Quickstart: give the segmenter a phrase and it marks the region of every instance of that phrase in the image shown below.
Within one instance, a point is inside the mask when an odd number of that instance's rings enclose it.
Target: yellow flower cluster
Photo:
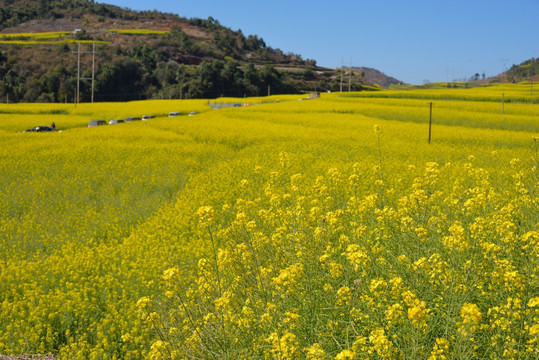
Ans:
[[[179,338],[190,338],[194,344],[176,345],[178,354],[197,348],[201,356],[209,355],[207,347],[220,354],[226,354],[212,345],[217,335],[220,342],[231,344],[254,356],[268,356],[285,359],[298,357],[348,359],[376,357],[384,359],[405,358],[414,354],[431,359],[450,359],[453,355],[478,356],[482,354],[534,354],[538,326],[528,318],[539,305],[537,298],[528,298],[528,309],[524,309],[521,301],[538,282],[529,260],[538,255],[521,251],[522,246],[535,247],[538,239],[535,232],[521,232],[508,222],[524,219],[525,203],[538,200],[516,192],[517,202],[511,198],[493,209],[477,208],[472,218],[465,201],[443,203],[444,193],[439,187],[442,178],[451,181],[447,187],[459,197],[475,196],[459,184],[464,182],[487,187],[493,194],[496,190],[465,163],[462,172],[457,164],[444,169],[430,162],[426,167],[426,177],[409,179],[409,189],[396,189],[393,197],[381,202],[372,194],[359,201],[354,195],[356,188],[341,180],[348,177],[335,169],[328,170],[327,177],[315,176],[310,187],[305,177],[282,175],[294,181],[276,182],[276,174],[270,175],[267,184],[260,184],[253,200],[241,200],[219,217],[232,219],[218,231],[216,242],[222,245],[214,262],[209,256],[199,274],[208,285],[184,286],[180,297],[182,306],[188,308],[190,326],[179,316],[175,321],[186,325],[181,336],[170,337],[169,344],[179,344]],[[500,294],[511,295],[504,306],[496,305]],[[423,193],[420,207],[414,197],[419,190]],[[421,227],[428,235],[418,238],[417,233]],[[443,330],[447,335],[443,338],[432,337]],[[465,302],[470,298],[482,299],[481,303]],[[167,270],[164,278],[169,279],[175,271]],[[450,211],[458,215],[449,220],[446,214]],[[338,189],[342,192],[340,200],[334,197]],[[237,210],[242,214],[242,221],[237,219]],[[213,329],[221,329],[218,336]]]
[[[279,103],[211,111],[204,100],[143,101],[124,104],[0,104],[0,197],[0,355],[53,353],[61,359],[128,359],[243,358],[372,359],[537,358],[539,345],[539,181],[535,142],[539,100],[519,84],[475,89],[444,89],[327,94],[314,101],[295,101],[299,96],[284,96]],[[88,120],[145,115],[157,115],[149,121],[87,129]],[[426,144],[425,98],[437,99],[433,142]],[[21,133],[24,129],[54,122],[61,133]],[[200,112],[196,118],[165,116],[171,111]],[[506,114],[499,114],[499,92],[506,92]]]

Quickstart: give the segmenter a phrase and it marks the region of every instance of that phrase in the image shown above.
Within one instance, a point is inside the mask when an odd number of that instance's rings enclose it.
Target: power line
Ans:
[[[76,50],[77,58],[77,86],[75,103],[78,104],[80,101],[80,80],[91,80],[91,102],[94,103],[94,93],[95,85],[94,87],[95,79],[95,55],[96,53],[95,48],[96,44],[94,40],[91,52],[80,52],[80,40],[77,44],[77,52]],[[91,78],[80,78],[80,60],[81,54],[92,54],[92,74]]]

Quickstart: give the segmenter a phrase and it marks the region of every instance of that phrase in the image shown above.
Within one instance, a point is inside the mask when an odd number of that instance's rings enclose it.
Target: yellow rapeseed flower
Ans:
[[[350,304],[351,296],[351,291],[349,287],[345,286],[340,288],[337,292],[337,300],[336,304],[339,306],[348,305]]]
[[[203,206],[198,209],[197,214],[199,218],[199,224],[204,227],[209,226],[214,221],[215,217],[215,212],[212,206]]]
[[[313,345],[305,349],[306,353],[306,356],[308,360],[322,360],[326,359],[326,353],[323,349],[321,345],[318,343],[314,343]]]
[[[367,253],[363,251],[359,246],[360,245],[352,244],[347,247],[346,252],[342,255],[345,255],[356,272],[360,267],[366,266],[368,261],[368,257]]]
[[[437,338],[435,344],[428,360],[446,360],[448,355],[449,347],[450,344],[448,340],[444,338]]]
[[[414,305],[408,308],[408,319],[412,321],[413,324],[421,328],[426,328],[426,320],[430,314],[430,309],[426,308],[426,303],[423,301],[415,300]]]
[[[352,360],[356,359],[356,353],[351,350],[345,349],[340,352],[335,356],[335,360]]]
[[[529,300],[527,306],[531,308],[535,307],[539,307],[539,297],[534,297]]]
[[[476,304],[466,303],[462,306],[461,310],[460,315],[464,324],[477,324],[481,321],[482,317],[482,314]]]

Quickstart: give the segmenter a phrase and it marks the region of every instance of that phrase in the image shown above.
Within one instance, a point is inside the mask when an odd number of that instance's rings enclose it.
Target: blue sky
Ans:
[[[454,0],[450,1],[424,0],[355,0],[333,1],[275,0],[265,1],[229,0],[225,1],[203,0],[109,0],[98,1],[136,10],[155,10],[172,13],[188,18],[215,18],[223,25],[234,30],[241,29],[246,36],[252,34],[263,38],[267,45],[288,52],[299,54],[305,59],[315,59],[318,65],[333,68],[350,65],[372,67],[407,83],[420,84],[426,81],[443,81],[468,78],[477,73],[493,77],[513,65],[534,57],[539,57],[539,0],[517,0],[511,1],[489,0]]]

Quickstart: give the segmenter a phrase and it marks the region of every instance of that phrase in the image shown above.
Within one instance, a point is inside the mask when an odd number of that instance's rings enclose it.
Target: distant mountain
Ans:
[[[403,82],[396,79],[387,75],[380,71],[372,68],[366,67],[352,67],[353,72],[358,73],[360,77],[364,79],[366,82],[378,85],[383,88],[387,88],[391,85],[403,84]]]
[[[303,59],[300,54],[287,53],[269,46],[257,35],[244,35],[241,30],[234,31],[222,25],[215,19],[186,19],[177,15],[152,11],[137,11],[87,0],[0,0],[0,98],[8,97],[13,102],[55,102],[74,101],[77,87],[77,60],[78,44],[80,40],[81,64],[80,101],[90,101],[92,86],[87,79],[95,77],[95,101],[119,101],[154,98],[212,98],[220,96],[252,96],[279,93],[302,93],[310,91],[339,91],[339,70],[318,67],[315,60]],[[398,81],[370,68],[358,68],[359,75],[353,76],[350,87],[354,92],[374,83],[384,87]],[[95,72],[92,77],[92,43],[97,42],[95,53]],[[45,32],[49,34],[32,35]]]

